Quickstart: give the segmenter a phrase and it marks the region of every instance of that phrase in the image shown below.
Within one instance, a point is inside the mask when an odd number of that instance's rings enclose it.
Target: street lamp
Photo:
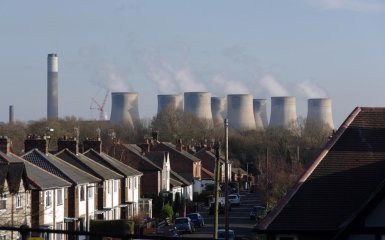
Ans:
[[[253,165],[253,163],[249,162],[246,163],[247,167],[247,174],[246,185],[246,189],[249,189],[250,188],[249,179],[249,167],[248,169],[249,165]]]

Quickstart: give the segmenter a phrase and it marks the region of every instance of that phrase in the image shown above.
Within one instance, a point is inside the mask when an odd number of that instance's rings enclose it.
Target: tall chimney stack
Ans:
[[[14,107],[15,106],[11,105],[9,107],[9,122],[10,124],[14,123]]]
[[[47,65],[47,119],[58,119],[58,59],[57,54],[51,53],[53,54],[48,54]]]

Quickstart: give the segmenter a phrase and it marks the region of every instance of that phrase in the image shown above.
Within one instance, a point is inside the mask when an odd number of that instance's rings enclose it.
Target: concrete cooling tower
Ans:
[[[265,129],[268,127],[267,112],[267,99],[253,99],[253,110],[256,127],[258,129]]]
[[[306,128],[310,127],[313,124],[323,124],[330,127],[332,129],[334,129],[334,126],[332,114],[332,100],[328,98],[314,98],[312,99],[308,99],[308,111],[306,123]]]
[[[112,100],[112,104],[110,122],[117,124],[122,124],[127,125],[133,128],[135,127],[135,122],[140,120],[138,108],[138,92],[112,92],[111,94]]]
[[[47,61],[47,119],[57,119],[58,117],[58,59],[57,54],[48,54]]]
[[[184,112],[192,114],[198,118],[203,119],[205,119],[211,122],[212,122],[211,100],[211,93],[209,92],[185,92],[184,95]]]
[[[287,96],[283,97],[271,97],[271,113],[269,127],[275,127],[284,128],[290,130],[298,130],[297,114],[296,109],[296,98],[293,96]]]
[[[224,119],[226,118],[227,114],[227,104],[226,97],[211,97],[211,104],[212,116],[214,125],[219,126],[224,126]]]
[[[250,130],[255,130],[256,128],[253,110],[253,99],[252,95],[248,94],[231,94],[227,96],[227,116],[229,123],[229,127],[231,128],[245,131]]]
[[[178,110],[183,110],[183,102],[182,95],[158,95],[158,108],[157,113],[159,114],[165,110],[167,109]]]

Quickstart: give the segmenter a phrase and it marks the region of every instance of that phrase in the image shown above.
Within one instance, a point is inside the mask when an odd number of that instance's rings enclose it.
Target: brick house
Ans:
[[[357,107],[348,117],[318,155],[293,188],[263,220],[256,226],[255,231],[266,235],[268,239],[286,240],[319,239],[384,239],[385,235],[385,130],[385,108],[375,108]]]
[[[101,147],[102,143],[99,139],[88,139],[83,142],[84,150],[83,155],[96,162],[124,176],[120,181],[120,198],[121,214],[120,212],[121,219],[131,219],[135,216],[139,214],[140,209],[144,208],[138,205],[143,201],[139,201],[139,191],[141,184],[140,184],[143,173],[115,159],[103,152]],[[146,209],[146,211],[151,218],[152,216],[152,209]]]
[[[47,139],[33,136],[25,140],[25,154],[21,156],[24,159],[30,163],[51,173],[71,183],[71,186],[64,190],[64,208],[65,224],[64,229],[72,231],[77,230],[85,230],[86,218],[86,210],[88,209],[92,211],[97,208],[97,192],[93,189],[102,183],[102,180],[76,167],[67,163],[59,158],[48,152],[48,143]]]

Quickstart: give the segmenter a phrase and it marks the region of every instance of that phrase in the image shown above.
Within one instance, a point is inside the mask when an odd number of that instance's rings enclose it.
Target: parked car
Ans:
[[[191,233],[195,232],[195,228],[193,223],[189,217],[179,217],[175,219],[175,226],[176,230],[180,233],[186,232]]]
[[[199,213],[190,213],[185,216],[188,217],[189,217],[194,224],[194,226],[201,227],[203,227],[205,223],[204,224],[204,219],[202,215]]]
[[[221,240],[226,239],[226,238],[226,234],[225,229],[218,229],[218,240]],[[230,229],[228,231],[228,237],[227,239],[230,240],[235,240],[235,234],[234,230]]]
[[[240,206],[241,204],[241,199],[239,195],[237,194],[232,194],[228,195],[228,200],[232,206],[233,205]]]
[[[260,220],[265,214],[266,210],[267,209],[263,206],[256,205],[258,206],[253,206],[249,214],[250,220]]]
[[[218,202],[218,214],[224,214],[225,210],[225,204],[221,202]],[[209,215],[214,214],[214,210],[215,204],[214,202],[210,203],[209,214]],[[233,204],[229,204],[228,210],[230,213],[231,209],[231,205]]]

